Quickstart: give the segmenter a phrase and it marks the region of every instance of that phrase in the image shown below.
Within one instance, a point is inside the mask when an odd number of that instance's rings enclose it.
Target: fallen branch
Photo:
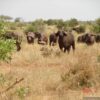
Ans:
[[[13,88],[13,87],[25,79],[23,78],[22,78],[18,80],[16,78],[16,80],[13,84],[3,91],[1,92],[0,93],[3,93],[8,91]]]

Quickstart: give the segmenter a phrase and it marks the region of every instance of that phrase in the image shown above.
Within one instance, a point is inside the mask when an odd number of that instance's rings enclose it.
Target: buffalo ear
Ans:
[[[59,36],[59,31],[54,35]]]
[[[67,36],[67,33],[64,32],[64,34],[63,32],[64,36]]]

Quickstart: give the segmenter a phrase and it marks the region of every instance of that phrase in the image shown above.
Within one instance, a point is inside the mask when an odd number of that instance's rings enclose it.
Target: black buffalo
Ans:
[[[49,45],[52,46],[50,45],[54,46],[57,42],[57,37],[55,33],[51,33],[53,34],[50,34],[49,39]]]
[[[15,40],[15,44],[18,52],[19,50],[20,52],[21,48],[22,36],[22,34],[15,32],[8,32],[4,34],[3,37],[5,39],[11,39]]]
[[[40,44],[44,45],[48,43],[48,39],[46,35],[42,33],[36,32],[35,31],[35,36],[38,40],[38,44]]]
[[[77,42],[84,43],[86,43],[88,45],[93,45],[95,41],[95,35],[93,34],[87,33],[83,35],[82,35],[77,38]]]
[[[28,32],[26,35],[27,39],[27,42],[30,44],[34,43],[35,35],[36,34],[32,32]]]
[[[96,35],[95,37],[95,41],[98,43],[100,43],[100,35]]]
[[[75,40],[73,34],[71,32],[67,33],[66,33],[63,31],[58,31],[56,34],[57,37],[58,35],[58,41],[59,47],[62,51],[63,50],[63,48],[65,53],[67,49],[68,53],[70,52],[70,48],[72,47],[74,52],[75,48]]]

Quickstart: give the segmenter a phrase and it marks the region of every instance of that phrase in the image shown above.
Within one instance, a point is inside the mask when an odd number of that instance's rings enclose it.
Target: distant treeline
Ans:
[[[4,23],[6,25],[4,25],[7,31],[8,30],[22,30],[24,32],[32,31],[33,32],[39,31],[43,32],[47,25],[48,26],[56,26],[58,30],[61,29],[65,30],[66,31],[67,31],[73,28],[76,28],[78,34],[79,33],[83,33],[87,31],[87,30],[91,31],[89,32],[100,33],[100,18],[98,18],[93,21],[80,21],[74,18],[69,19],[71,20],[56,19],[47,19],[49,20],[37,19],[33,21],[27,22],[26,22],[21,18],[20,17],[16,18],[15,19],[9,16],[1,15],[0,18],[0,23]]]

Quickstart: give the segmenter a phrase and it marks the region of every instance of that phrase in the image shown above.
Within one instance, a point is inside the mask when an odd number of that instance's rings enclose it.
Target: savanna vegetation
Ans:
[[[85,96],[100,96],[100,43],[95,43],[91,46],[87,46],[86,44],[78,43],[77,42],[77,37],[81,34],[87,33],[88,32],[96,34],[100,34],[100,18],[95,19],[97,20],[91,21],[80,21],[74,18],[70,19],[71,20],[53,19],[44,20],[42,19],[38,19],[34,21],[29,22],[25,22],[20,18],[13,19],[12,17],[8,16],[1,15],[0,18],[0,100],[60,100],[83,100],[84,95]],[[75,37],[76,47],[76,49],[74,53],[71,51],[68,55],[68,52],[64,53],[59,49],[58,44],[55,46],[43,45],[39,45],[35,40],[35,44],[28,44],[26,38],[26,33],[29,32],[38,32],[46,34],[49,37],[50,34],[59,30],[62,30],[69,31],[73,29],[75,29],[73,33]],[[6,39],[5,40],[4,35],[13,32],[17,33],[16,32],[22,36],[21,45],[21,49],[18,53],[16,50],[16,41],[13,39]]]

